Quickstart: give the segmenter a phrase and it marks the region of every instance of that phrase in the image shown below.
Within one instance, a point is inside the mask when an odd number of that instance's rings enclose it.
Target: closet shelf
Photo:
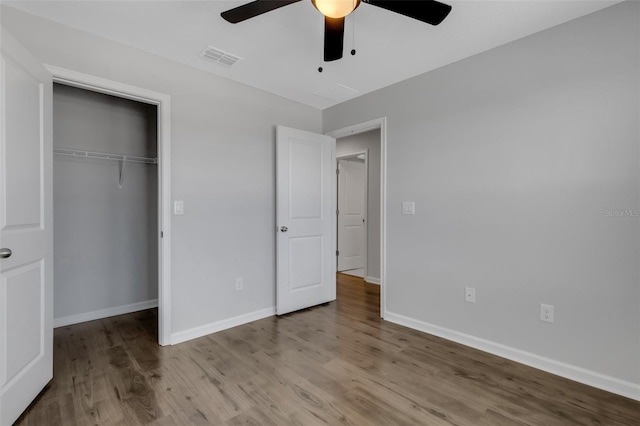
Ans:
[[[114,160],[123,162],[127,162],[149,164],[158,164],[157,158],[153,158],[118,154],[95,152],[62,148],[54,148],[53,153],[57,155],[61,155],[84,158],[88,158],[110,160]]]
[[[60,148],[53,148],[53,154],[82,158],[88,158],[110,160],[115,160],[119,162],[119,179],[118,186],[122,189],[123,177],[126,162],[148,164],[157,164],[157,158],[152,158],[146,157],[97,152]]]

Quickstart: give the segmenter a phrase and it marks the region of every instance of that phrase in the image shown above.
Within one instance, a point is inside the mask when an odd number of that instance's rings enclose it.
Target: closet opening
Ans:
[[[54,148],[53,175],[54,227],[54,328],[118,315],[147,310],[149,318],[140,323],[155,328],[147,331],[157,333],[162,345],[162,333],[154,330],[161,317],[157,311],[162,273],[162,176],[159,165],[159,105],[56,82],[53,91],[53,142]]]

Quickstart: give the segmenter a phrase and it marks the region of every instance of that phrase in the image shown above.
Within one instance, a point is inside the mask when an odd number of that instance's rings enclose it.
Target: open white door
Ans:
[[[364,161],[358,158],[338,159],[338,168],[339,172],[338,179],[339,184],[338,199],[338,271],[344,271],[365,268],[365,249],[366,227],[365,221],[366,213],[366,170]]]
[[[0,383],[0,425],[11,425],[52,378],[53,325],[52,224],[52,142],[51,137],[52,79],[49,73],[15,40],[3,29],[1,36],[0,83],[0,242]]]
[[[336,296],[335,267],[335,258],[336,244],[335,239],[336,197],[335,138],[299,130],[277,126],[277,145],[276,161],[277,183],[276,221],[277,229],[277,314],[280,315],[335,300]]]

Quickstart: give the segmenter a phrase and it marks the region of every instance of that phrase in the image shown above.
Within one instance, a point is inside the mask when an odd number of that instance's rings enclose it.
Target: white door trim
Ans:
[[[51,73],[55,82],[154,105],[158,108],[157,126],[158,140],[158,222],[160,228],[158,234],[158,281],[158,341],[162,346],[171,344],[171,194],[170,185],[171,181],[170,164],[170,96],[165,94],[126,84],[54,66],[43,64]]]
[[[361,133],[376,129],[380,130],[380,172],[381,176],[380,187],[380,270],[381,299],[380,304],[380,314],[383,319],[387,312],[386,301],[386,231],[387,227],[386,222],[386,204],[387,182],[387,158],[386,117],[382,117],[376,119],[328,132],[326,134],[336,139]]]
[[[368,157],[369,159],[368,149],[336,156],[336,167],[338,167],[338,161],[341,159],[346,159],[356,157],[359,155],[364,155],[364,167],[365,171],[364,184],[364,212],[365,226],[363,238],[363,253],[364,259],[363,278],[368,277],[368,225],[369,221],[368,206],[369,174],[368,169]],[[339,183],[337,186],[338,201],[339,199]],[[339,225],[337,222],[336,229],[338,229]],[[337,243],[340,239],[336,239]]]

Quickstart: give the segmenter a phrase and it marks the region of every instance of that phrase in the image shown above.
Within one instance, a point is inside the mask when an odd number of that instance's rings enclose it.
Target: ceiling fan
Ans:
[[[324,61],[334,61],[343,57],[343,46],[345,17],[355,10],[361,2],[407,16],[435,26],[441,23],[451,11],[452,7],[434,0],[311,0],[315,8],[325,16],[324,35]],[[285,6],[298,2],[303,0],[256,0],[221,13],[222,17],[227,21],[235,24]]]

